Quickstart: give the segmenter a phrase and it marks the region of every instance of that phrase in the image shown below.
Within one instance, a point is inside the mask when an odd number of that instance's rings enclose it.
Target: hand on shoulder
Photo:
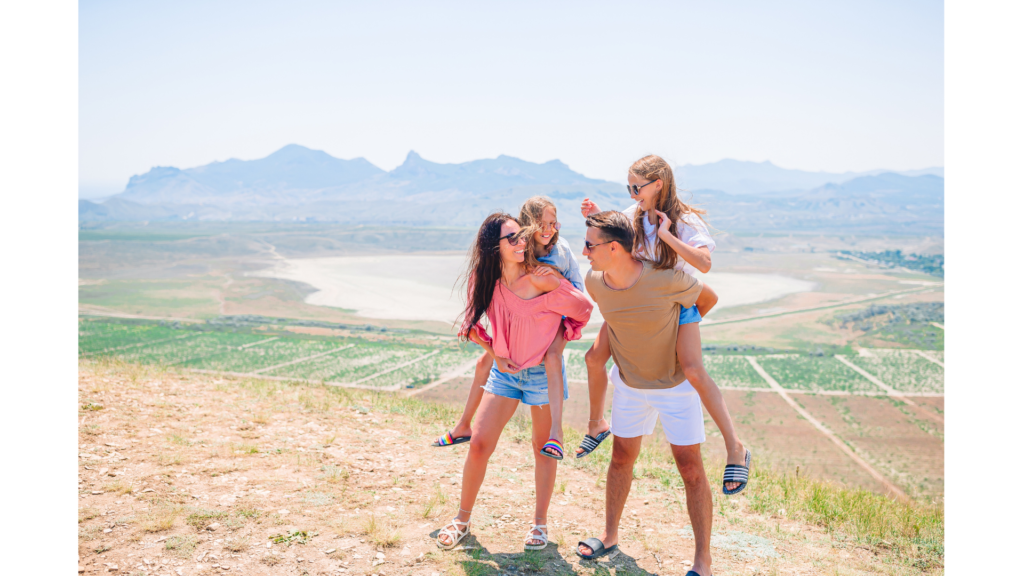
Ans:
[[[551,269],[545,266],[541,266],[531,271],[529,277],[533,285],[539,289],[548,292],[556,289],[560,283],[561,277]]]

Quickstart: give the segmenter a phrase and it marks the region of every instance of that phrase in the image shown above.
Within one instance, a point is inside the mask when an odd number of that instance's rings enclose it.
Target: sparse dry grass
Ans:
[[[163,376],[179,395],[156,399],[167,387],[131,386],[109,373],[110,390],[95,399],[111,409],[95,413],[113,437],[128,429],[128,417],[136,418],[139,441],[129,449],[132,467],[146,470],[124,478],[137,486],[128,499],[138,520],[114,521],[118,543],[103,556],[121,564],[125,546],[138,549],[152,531],[167,533],[166,553],[188,557],[202,550],[240,552],[266,542],[267,534],[292,534],[298,526],[308,533],[306,548],[296,537],[273,545],[275,551],[291,544],[296,555],[319,558],[317,566],[301,564],[310,573],[329,571],[344,561],[356,573],[411,573],[410,563],[422,550],[425,573],[494,574],[514,565],[526,573],[556,574],[576,569],[572,546],[601,523],[602,482],[610,454],[608,443],[584,460],[568,459],[560,464],[550,535],[558,551],[520,552],[531,505],[530,421],[516,417],[508,424],[486,485],[495,491],[480,499],[473,533],[486,548],[459,552],[431,553],[433,543],[419,536],[440,527],[437,518],[453,509],[464,447],[442,452],[407,446],[408,442],[425,444],[456,417],[461,408],[368,391],[298,386],[274,381],[225,380],[216,392],[210,378],[169,372]],[[715,530],[740,530],[786,544],[789,556],[782,560],[761,561],[753,574],[789,573],[798,556],[802,573],[860,573],[872,565],[882,574],[917,574],[942,570],[942,516],[917,505],[899,505],[879,496],[773,473],[765,468],[754,468],[750,487],[739,500],[716,497]],[[668,562],[678,543],[668,522],[685,521],[685,505],[679,473],[661,446],[644,446],[638,460],[633,495],[641,500],[640,516],[626,515],[624,545],[632,556],[615,573],[675,573],[682,565]],[[128,511],[109,506],[118,495],[110,483],[106,495],[90,496],[86,491],[79,514],[81,542],[100,538],[112,515],[94,521],[101,510]],[[150,412],[129,413],[115,396],[123,396],[171,419],[150,435]],[[381,453],[365,433],[379,429],[385,439],[395,438],[398,449]],[[411,545],[412,557],[388,551],[386,565],[370,568],[376,552]],[[334,538],[352,541],[343,551],[317,557],[312,551],[335,548]],[[273,566],[287,559],[278,553],[245,560]],[[858,563],[848,571],[836,550],[860,554]],[[747,570],[723,553],[719,571]],[[268,428],[250,427],[223,413],[252,415],[251,422]],[[711,484],[720,481],[721,464],[707,463]],[[198,533],[215,521],[221,524],[210,542]],[[566,445],[575,445],[583,434],[567,427]],[[181,456],[181,468],[160,468],[175,454]],[[243,500],[226,505],[221,497],[230,493]],[[496,521],[507,510],[519,523]],[[244,562],[232,563],[232,572],[246,573]],[[259,446],[246,438],[242,433],[260,434]],[[97,542],[79,546],[90,555]],[[82,434],[84,444],[107,442],[93,439]],[[776,515],[779,507],[789,511],[783,519]],[[139,493],[148,485],[158,492]],[[185,554],[192,537],[196,547]],[[428,475],[413,472],[422,466]]]
[[[183,558],[190,558],[192,555],[198,543],[198,538],[194,535],[189,534],[182,536],[171,536],[165,543],[165,549],[169,551],[174,555]]]
[[[140,525],[143,530],[147,532],[159,532],[168,530],[172,528],[181,511],[178,506],[170,505],[162,505],[157,507],[144,517]]]
[[[371,514],[363,528],[363,532],[374,545],[383,548],[387,548],[395,546],[401,541],[401,534],[395,525],[387,518],[380,518],[375,514]]]
[[[108,483],[103,486],[103,491],[121,495],[131,494],[134,489],[130,483],[120,479],[115,480],[115,481]]]
[[[84,507],[79,509],[78,523],[81,523],[96,517],[99,515],[99,511],[94,508],[90,507]]]

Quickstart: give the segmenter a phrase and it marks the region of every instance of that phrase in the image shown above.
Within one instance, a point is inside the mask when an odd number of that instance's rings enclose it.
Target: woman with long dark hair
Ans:
[[[494,360],[473,428],[464,470],[459,514],[437,535],[437,545],[444,549],[454,548],[469,532],[471,512],[485,475],[488,461],[504,428],[521,402],[531,407],[536,503],[534,523],[524,542],[526,549],[541,549],[547,545],[546,515],[555,484],[557,462],[540,454],[551,430],[551,411],[545,408],[549,401],[547,376],[543,362],[546,352],[562,327],[564,340],[576,340],[589,319],[592,306],[583,294],[560,275],[539,274],[526,263],[527,239],[535,230],[521,227],[514,217],[505,213],[495,213],[488,216],[481,226],[471,252],[467,273],[468,301],[462,319],[460,338],[478,343]],[[480,322],[486,314],[493,335],[488,335]],[[563,391],[567,392],[563,366]]]

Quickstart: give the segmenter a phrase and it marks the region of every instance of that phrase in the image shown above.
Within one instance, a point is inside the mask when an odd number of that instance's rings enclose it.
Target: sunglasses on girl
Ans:
[[[639,186],[635,185],[627,185],[627,190],[631,197],[637,195],[641,189],[657,181],[657,179],[649,181],[648,183]]]
[[[561,226],[560,222],[557,221],[551,224],[547,224],[541,223],[539,226],[540,231],[545,231],[550,228],[554,231],[559,231]]]

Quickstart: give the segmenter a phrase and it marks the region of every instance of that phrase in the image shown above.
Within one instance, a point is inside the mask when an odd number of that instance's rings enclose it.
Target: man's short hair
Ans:
[[[604,240],[617,242],[627,251],[632,250],[634,239],[634,231],[632,223],[623,213],[612,210],[608,210],[587,216],[586,227],[598,229]]]

